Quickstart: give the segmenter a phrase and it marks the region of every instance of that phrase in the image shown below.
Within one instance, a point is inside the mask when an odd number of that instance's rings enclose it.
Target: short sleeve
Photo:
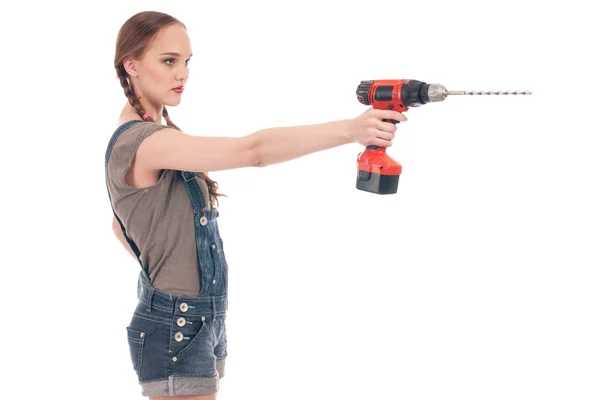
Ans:
[[[125,177],[134,159],[136,153],[143,140],[159,130],[170,127],[152,122],[141,122],[133,125],[124,132],[120,136],[115,143],[110,155],[107,170],[108,175],[110,182],[115,190],[124,189],[134,189],[126,184]]]

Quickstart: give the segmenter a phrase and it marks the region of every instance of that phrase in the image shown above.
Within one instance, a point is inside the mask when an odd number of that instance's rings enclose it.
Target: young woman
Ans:
[[[130,254],[140,262],[141,270],[138,285],[138,303],[127,330],[131,359],[144,395],[153,398],[180,396],[187,399],[216,399],[220,380],[223,376],[227,350],[226,324],[228,268],[217,222],[218,188],[207,172],[246,167],[262,167],[286,161],[345,144],[390,146],[397,128],[383,119],[406,121],[406,116],[394,111],[369,109],[355,118],[313,125],[264,129],[241,137],[205,137],[183,133],[169,117],[166,107],[179,105],[189,72],[188,65],[192,52],[185,25],[171,16],[157,12],[141,12],[128,19],[121,28],[117,38],[114,65],[127,100],[106,152],[106,176],[109,198],[114,212],[113,230]]]

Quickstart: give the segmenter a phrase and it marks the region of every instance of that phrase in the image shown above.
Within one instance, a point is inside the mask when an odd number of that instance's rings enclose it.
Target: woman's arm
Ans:
[[[404,115],[396,111],[369,109],[356,118],[302,126],[267,128],[242,137],[211,137],[193,136],[174,129],[166,128],[158,131],[143,140],[136,153],[135,167],[145,171],[167,169],[197,172],[205,172],[248,167],[262,167],[287,161],[320,151],[346,144],[357,142],[365,146],[374,145],[385,147],[391,146],[397,126],[382,119],[408,120]]]
[[[341,120],[337,121],[313,125],[286,127],[279,127],[264,129],[253,134],[252,138],[255,142],[257,164],[255,166],[262,167],[285,162],[310,154],[353,142],[350,132],[350,128],[351,120]]]

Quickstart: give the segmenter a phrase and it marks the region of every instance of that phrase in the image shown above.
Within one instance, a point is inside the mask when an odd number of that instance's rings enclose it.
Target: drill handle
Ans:
[[[366,147],[368,148],[366,149],[372,150],[376,150],[380,147],[375,145],[371,145]],[[397,124],[400,122],[396,120],[385,119],[382,121],[387,122],[391,122],[395,124]]]

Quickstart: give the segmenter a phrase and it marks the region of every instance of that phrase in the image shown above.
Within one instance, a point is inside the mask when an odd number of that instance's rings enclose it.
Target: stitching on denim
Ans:
[[[171,309],[169,308],[162,307],[155,304],[152,304],[152,308],[155,309],[162,311],[169,312],[171,312]],[[140,301],[147,305],[150,305],[149,301],[148,303],[143,297]]]
[[[141,314],[136,311],[134,314],[136,317],[144,320],[163,324],[166,325],[171,325],[171,320],[164,319],[157,317],[149,316],[145,314]]]

